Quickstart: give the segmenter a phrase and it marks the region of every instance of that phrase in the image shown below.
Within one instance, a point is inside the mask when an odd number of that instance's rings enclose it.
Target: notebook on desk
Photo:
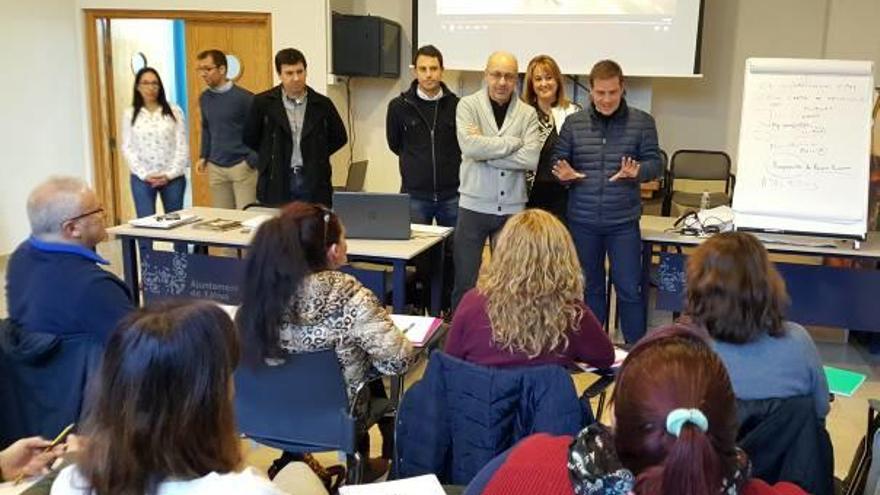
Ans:
[[[416,347],[422,347],[429,342],[443,322],[441,318],[412,315],[406,315],[394,314],[390,317],[396,325],[412,343]]]
[[[200,218],[193,214],[186,214],[171,213],[167,214],[158,214],[146,217],[130,220],[129,224],[133,226],[138,227],[161,229],[170,229],[182,225],[198,221]]]
[[[333,196],[334,211],[340,218],[345,227],[347,237],[355,239],[408,240],[411,236],[410,223],[409,194],[401,194],[343,192],[336,192]]]

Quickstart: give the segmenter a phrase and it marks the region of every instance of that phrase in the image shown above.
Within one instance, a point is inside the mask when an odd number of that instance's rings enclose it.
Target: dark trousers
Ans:
[[[182,209],[186,190],[186,180],[183,175],[169,181],[166,185],[159,188],[155,188],[131,173],[130,178],[130,184],[137,217],[142,218],[156,214],[156,200],[160,195],[165,213],[171,213]],[[138,241],[138,245],[142,258],[146,251],[153,248],[153,241]],[[186,244],[175,244],[175,251],[186,252]]]
[[[606,279],[605,258],[607,253],[613,283],[616,291],[622,332],[627,343],[634,343],[646,333],[645,309],[641,283],[642,266],[641,253],[641,240],[639,222],[635,221],[616,225],[604,226],[577,224],[570,224],[569,228],[574,241],[585,278],[586,288],[586,302],[601,323],[606,321]]]
[[[410,200],[410,215],[412,223],[432,225],[436,218],[437,225],[441,226],[452,227],[456,225],[458,213],[458,195],[448,199],[435,201],[412,198]]]
[[[465,292],[475,286],[481,264],[483,250],[486,240],[490,239],[492,243],[510,215],[496,215],[480,213],[460,207],[454,235],[454,249],[455,279],[452,297],[452,307],[454,311]]]
[[[458,212],[458,195],[447,199],[434,201],[414,198],[410,198],[410,215],[412,223],[432,225],[436,219],[437,226],[456,227]],[[444,248],[443,285],[441,297],[441,308],[444,312],[449,309],[451,304],[451,295],[454,278],[454,261],[453,257],[454,247],[453,237],[451,236],[446,239]],[[420,276],[422,287],[430,287],[431,260],[421,259],[415,264]],[[426,306],[430,305],[427,297],[423,297],[421,303]]]

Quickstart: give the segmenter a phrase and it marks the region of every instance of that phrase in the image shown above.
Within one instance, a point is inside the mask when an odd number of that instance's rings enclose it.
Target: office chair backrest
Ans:
[[[274,366],[263,364],[255,367],[242,363],[235,373],[235,396],[236,414],[240,432],[259,443],[292,452],[312,452],[338,450],[350,454],[355,453],[355,421],[351,413],[344,380],[335,350],[292,354],[281,364]]]
[[[672,157],[670,171],[673,179],[712,180],[718,180],[729,181],[731,162],[730,158],[725,152],[704,150],[677,150]],[[727,185],[724,192],[729,192]]]
[[[360,192],[364,191],[365,180],[368,163],[368,159],[351,163],[348,170],[345,188],[345,192]]]

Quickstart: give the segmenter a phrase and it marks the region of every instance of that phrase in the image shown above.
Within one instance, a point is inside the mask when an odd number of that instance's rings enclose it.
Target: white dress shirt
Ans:
[[[123,115],[122,152],[129,165],[131,172],[141,180],[153,175],[163,175],[169,180],[182,176],[188,167],[189,157],[189,148],[186,132],[186,125],[182,111],[177,105],[171,104],[174,119],[162,113],[162,107],[150,112],[143,106],[133,126],[131,122],[134,108],[127,108]]]

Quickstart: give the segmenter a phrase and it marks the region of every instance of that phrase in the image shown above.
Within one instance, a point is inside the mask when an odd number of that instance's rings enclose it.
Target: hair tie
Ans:
[[[685,423],[690,423],[696,426],[703,432],[708,431],[708,420],[704,414],[698,409],[691,408],[691,409],[680,408],[672,410],[667,416],[666,421],[666,429],[668,433],[678,438]]]

